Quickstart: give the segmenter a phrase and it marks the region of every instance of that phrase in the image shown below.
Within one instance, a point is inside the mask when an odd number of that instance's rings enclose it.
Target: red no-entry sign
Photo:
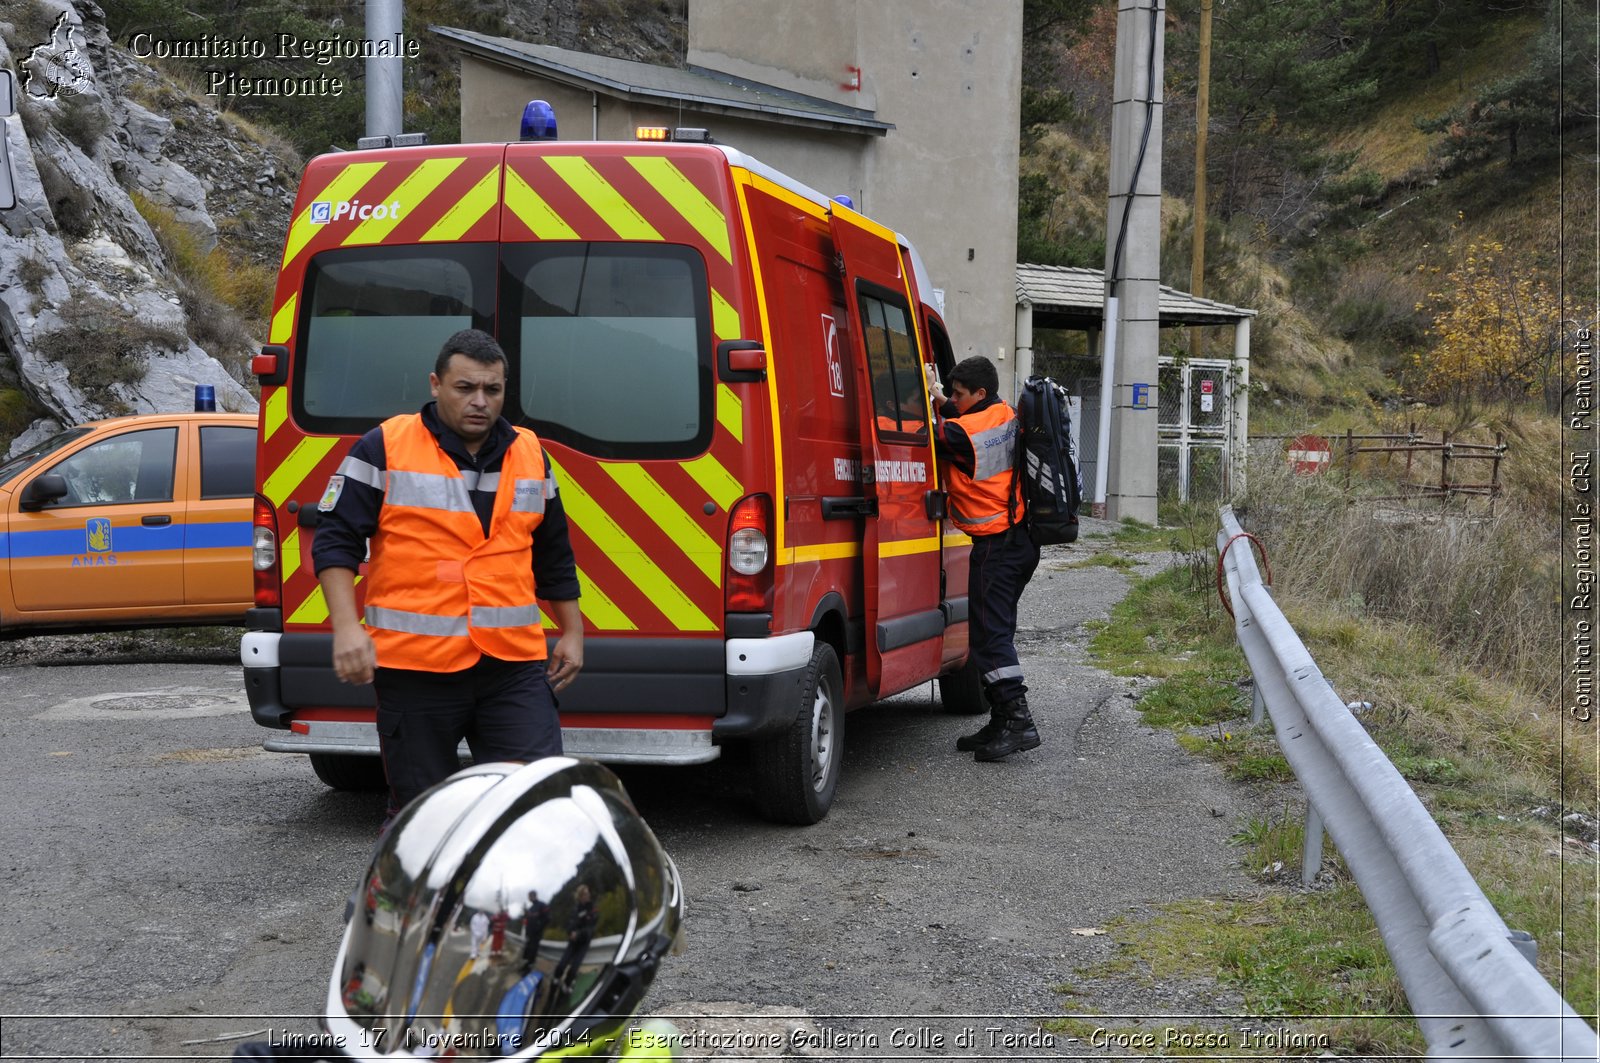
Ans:
[[[1314,474],[1321,470],[1331,462],[1331,452],[1328,440],[1320,436],[1307,434],[1295,438],[1291,443],[1288,452],[1288,459],[1295,473],[1300,474]]]

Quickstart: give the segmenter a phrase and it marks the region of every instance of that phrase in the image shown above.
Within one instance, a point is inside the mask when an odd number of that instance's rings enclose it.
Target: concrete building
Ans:
[[[980,353],[996,360],[1007,395],[1015,393],[1016,235],[1022,0],[809,0],[689,0],[687,67],[680,69],[607,58],[450,28],[433,30],[459,47],[461,54],[462,137],[466,142],[516,140],[523,103],[541,97],[556,108],[562,140],[632,139],[636,125],[703,126],[715,137],[825,193],[850,195],[858,209],[912,239],[944,297],[943,310],[957,357]]]

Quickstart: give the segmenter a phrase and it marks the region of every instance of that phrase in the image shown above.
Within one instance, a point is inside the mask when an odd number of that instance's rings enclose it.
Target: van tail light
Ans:
[[[726,556],[725,601],[729,613],[750,613],[771,612],[773,602],[774,562],[772,554],[772,505],[769,495],[759,494],[746,497],[735,505],[730,517]]]
[[[281,607],[281,587],[275,514],[269,501],[257,494],[254,501],[252,540],[252,560],[254,599],[256,607],[273,608]]]

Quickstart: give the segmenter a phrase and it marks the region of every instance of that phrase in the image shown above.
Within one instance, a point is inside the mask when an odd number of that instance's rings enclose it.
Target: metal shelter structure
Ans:
[[[1158,476],[1162,495],[1184,500],[1200,495],[1224,499],[1243,486],[1244,460],[1247,450],[1250,322],[1256,311],[1198,297],[1164,285],[1159,290],[1159,326],[1230,326],[1234,329],[1232,357],[1212,359],[1160,355],[1159,374],[1149,401],[1157,407]],[[1035,329],[1085,332],[1089,354],[1075,358],[1057,381],[1067,386],[1073,400],[1074,432],[1081,476],[1086,485],[1093,482],[1097,463],[1101,354],[1105,289],[1104,270],[1019,263],[1017,267],[1016,378],[1020,383],[1035,371]],[[1114,483],[1118,470],[1109,470]]]

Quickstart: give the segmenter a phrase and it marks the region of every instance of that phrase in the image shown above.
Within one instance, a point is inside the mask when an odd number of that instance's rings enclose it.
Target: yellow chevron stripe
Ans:
[[[309,473],[340,441],[337,437],[305,437],[295,447],[287,457],[263,482],[263,491],[275,508],[281,506],[288,497],[289,493],[302,484]]]
[[[942,537],[942,544],[946,547],[956,547],[970,545],[972,541],[970,536],[963,532],[951,530],[946,530]]]
[[[936,536],[923,538],[902,540],[880,541],[878,551],[880,557],[898,557],[937,551],[940,546],[940,539]]]
[[[342,246],[355,246],[381,243],[401,221],[412,215],[445,180],[467,160],[463,157],[427,159],[420,163],[384,201],[399,204],[399,209],[383,219],[371,218],[358,224],[344,241]]]
[[[579,601],[582,614],[593,629],[606,631],[637,630],[637,624],[626,615],[579,566],[577,573],[582,589]]]
[[[661,194],[723,259],[731,264],[731,250],[726,216],[668,159],[656,156],[645,157],[630,157],[626,160]]]
[[[661,235],[594,167],[587,159],[575,156],[554,156],[545,158],[545,162],[624,240],[662,240]]]
[[[605,554],[640,591],[645,594],[678,630],[715,630],[716,626],[660,568],[633,542],[616,522],[550,454],[546,453],[562,487],[563,505],[569,517]]]
[[[504,196],[505,205],[540,239],[577,239],[577,233],[532,188],[516,170],[507,169]]]
[[[719,339],[736,339],[740,337],[741,326],[738,313],[724,297],[714,287],[711,292],[714,332]]]
[[[283,540],[280,548],[281,580],[286,583],[298,569],[301,561],[300,552],[300,529],[296,526]]]
[[[713,583],[718,583],[722,564],[722,552],[718,544],[643,467],[635,463],[607,463],[602,466],[608,474],[651,519]]]
[[[320,192],[311,197],[312,202],[322,201],[335,202],[349,200],[386,165],[381,162],[364,162],[348,165]],[[309,203],[307,207],[293,222],[286,241],[283,263],[285,266],[300,253],[323,226],[310,223],[311,207]]]
[[[717,413],[718,421],[729,434],[739,443],[743,443],[742,402],[734,392],[724,383],[718,383]]]
[[[280,344],[287,342],[292,332],[297,313],[298,293],[293,293],[285,303],[273,316],[269,333],[269,343]]]
[[[465,195],[444,213],[440,220],[421,237],[421,242],[446,242],[458,240],[487,213],[493,208],[499,199],[501,167],[497,164]]]
[[[298,624],[322,624],[328,620],[328,608],[322,590],[319,584],[307,597],[288,619],[287,623]]]
[[[719,507],[726,512],[744,493],[743,484],[709,453],[682,465],[699,486],[709,494]]]
[[[278,386],[262,407],[261,418],[266,439],[270,439],[285,422],[287,417],[288,388]]]

